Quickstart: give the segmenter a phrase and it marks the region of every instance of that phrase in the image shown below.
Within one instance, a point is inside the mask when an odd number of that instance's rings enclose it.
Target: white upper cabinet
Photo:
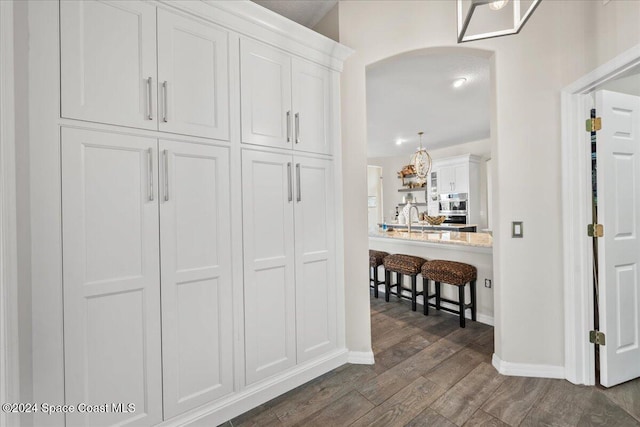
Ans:
[[[245,324],[246,382],[250,384],[296,365],[295,315],[296,309],[294,231],[293,225],[294,215],[293,160],[291,155],[279,154],[248,150],[242,150],[242,174],[243,222]]]
[[[441,194],[454,193],[469,193],[469,161],[467,161],[457,165],[443,166],[438,170],[438,179],[439,193]]]
[[[335,216],[333,196],[333,176],[331,160],[309,158],[298,156],[295,160],[295,220],[296,320],[297,360],[299,364],[336,348],[336,304],[335,249]]]
[[[331,154],[331,120],[333,112],[331,85],[331,72],[327,69],[311,62],[295,58],[282,51],[249,39],[241,39],[241,104],[242,142],[281,148],[292,148],[298,151],[326,154]]]
[[[67,414],[67,426],[153,425],[162,421],[161,335],[160,314],[160,273],[159,258],[157,170],[157,143],[155,139],[111,133],[62,128],[62,201],[65,376],[65,395],[67,404],[85,403],[95,405],[118,402],[135,404],[135,412],[76,412]]]
[[[171,13],[162,9],[158,9],[158,92],[159,130],[182,134],[199,136],[223,140],[229,140],[229,107],[228,32],[213,25]]]
[[[232,309],[229,154],[228,148],[161,140],[159,146],[161,175],[160,200],[162,323],[164,414],[168,418],[228,394],[233,390],[233,316]]]
[[[291,56],[279,50],[248,39],[241,39],[241,105],[242,127],[242,142],[254,144],[285,148],[291,148],[293,135],[293,120],[291,104]]]
[[[292,65],[293,84],[292,88],[294,127],[294,149],[301,151],[330,154],[332,144],[329,136],[331,112],[330,70],[310,62],[297,59],[294,59]]]
[[[88,0],[84,1],[62,1],[60,7],[61,67],[61,117],[156,130],[156,8],[147,2],[100,1]]]

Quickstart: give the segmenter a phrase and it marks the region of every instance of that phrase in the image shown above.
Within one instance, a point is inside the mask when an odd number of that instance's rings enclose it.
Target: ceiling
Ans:
[[[490,132],[490,68],[488,59],[462,53],[456,54],[439,52],[403,55],[368,67],[366,75],[368,157],[384,157],[413,154],[419,144],[418,131],[424,131],[423,144],[428,150],[489,138]],[[466,83],[458,88],[453,87],[453,82],[460,78],[467,78]],[[404,141],[399,145],[395,144],[398,139]]]
[[[313,28],[333,7],[337,4],[338,0],[251,0],[268,9],[300,24],[309,28]]]

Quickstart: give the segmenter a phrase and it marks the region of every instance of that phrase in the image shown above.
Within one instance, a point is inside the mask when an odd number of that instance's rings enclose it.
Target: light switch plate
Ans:
[[[523,236],[523,222],[521,221],[515,221],[513,222],[512,223],[512,238],[522,238]]]

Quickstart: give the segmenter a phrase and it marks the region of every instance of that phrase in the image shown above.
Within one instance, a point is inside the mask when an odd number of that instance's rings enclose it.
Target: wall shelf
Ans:
[[[405,192],[422,191],[426,191],[427,189],[426,185],[421,187],[409,188],[404,188],[398,189],[398,192]]]

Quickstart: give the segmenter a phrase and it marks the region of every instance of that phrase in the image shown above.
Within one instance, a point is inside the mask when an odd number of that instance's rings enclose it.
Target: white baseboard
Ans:
[[[356,351],[349,351],[347,358],[347,362],[353,364],[360,364],[371,365],[375,363],[374,356],[373,352],[371,351],[360,352]]]
[[[199,426],[203,425],[212,426],[219,425],[315,378],[347,363],[348,350],[340,349],[329,354],[297,366],[282,373],[250,385],[244,389],[210,404],[205,405],[165,421],[157,427]]]
[[[565,379],[565,370],[563,366],[550,365],[534,364],[515,363],[503,361],[494,353],[492,357],[492,364],[500,374],[511,376],[536,377],[544,378]]]
[[[494,326],[494,317],[492,316],[480,313],[476,313],[477,322],[485,324],[490,326]],[[452,304],[446,302],[442,302],[442,307],[458,310],[458,305]],[[384,286],[380,285],[379,290],[379,298],[384,298],[385,293]],[[423,295],[419,294],[417,297],[417,304],[422,306],[423,299]],[[471,319],[470,311],[466,310],[465,315],[465,319]],[[410,296],[409,292],[405,290],[404,295]],[[392,298],[398,298],[394,295],[391,295]],[[422,312],[422,307],[417,310]],[[429,310],[435,310],[432,306]],[[449,313],[453,315],[455,314]]]

